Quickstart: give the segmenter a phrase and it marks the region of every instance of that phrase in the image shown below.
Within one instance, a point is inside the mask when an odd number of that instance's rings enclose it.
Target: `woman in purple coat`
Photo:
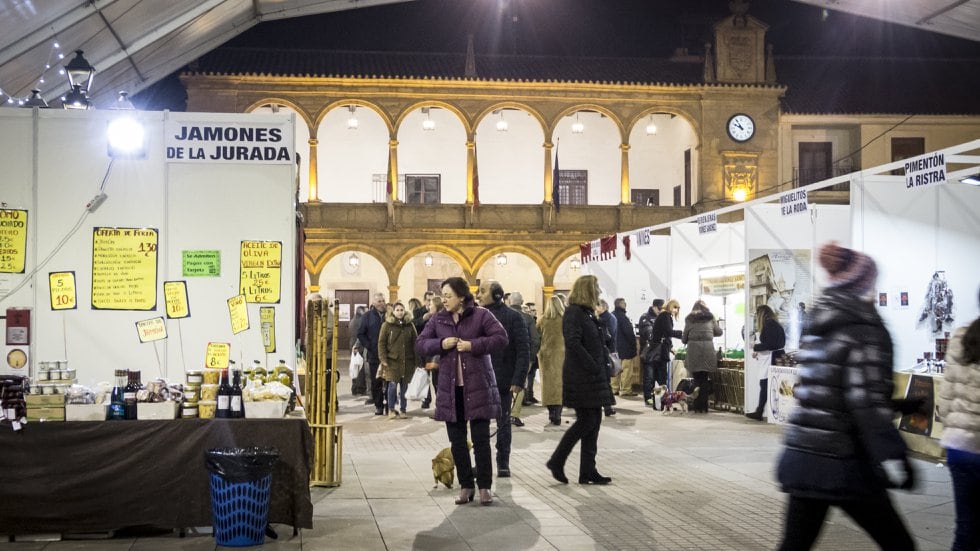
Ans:
[[[474,477],[479,491],[481,505],[492,504],[492,470],[489,421],[500,416],[500,398],[489,353],[505,348],[508,343],[507,333],[491,312],[476,305],[466,280],[458,277],[446,279],[442,286],[442,298],[446,309],[431,317],[416,341],[416,351],[425,358],[440,356],[435,419],[445,421],[461,492],[455,503],[459,505],[474,501]],[[475,476],[467,444],[467,420],[470,424],[476,465]]]

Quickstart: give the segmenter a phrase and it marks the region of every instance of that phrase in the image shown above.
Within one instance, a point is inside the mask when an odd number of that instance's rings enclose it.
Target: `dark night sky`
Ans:
[[[453,52],[465,52],[467,33],[474,33],[476,53],[577,56],[666,57],[682,46],[694,53],[702,53],[704,43],[709,40],[711,25],[729,14],[728,0],[418,0],[409,2],[261,23],[230,41],[225,45],[300,49]],[[823,9],[787,0],[753,0],[748,13],[769,25],[767,41],[774,44],[775,55],[894,56],[899,57],[980,57],[980,43]],[[174,75],[136,96],[145,104],[141,108],[179,110],[180,85]]]

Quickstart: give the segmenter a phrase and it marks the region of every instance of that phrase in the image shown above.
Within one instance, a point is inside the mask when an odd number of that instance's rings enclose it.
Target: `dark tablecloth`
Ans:
[[[312,507],[309,488],[309,474],[313,459],[313,440],[305,418],[290,419],[121,421],[30,423],[17,434],[8,427],[0,427],[0,534],[110,530],[130,526],[151,525],[166,528],[179,528],[213,525],[205,451],[218,447],[275,447],[281,456],[274,470],[269,521],[301,528],[312,528]]]

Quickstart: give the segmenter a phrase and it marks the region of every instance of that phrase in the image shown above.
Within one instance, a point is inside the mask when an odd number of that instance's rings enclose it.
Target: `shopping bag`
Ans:
[[[617,352],[610,352],[609,357],[611,364],[611,376],[614,377],[619,375],[623,369],[622,362]]]
[[[364,360],[360,353],[356,351],[352,351],[349,367],[349,373],[352,380],[357,378],[363,366]]]
[[[423,368],[416,368],[414,375],[408,385],[405,395],[407,399],[415,401],[424,400],[428,394],[429,376],[428,371]]]

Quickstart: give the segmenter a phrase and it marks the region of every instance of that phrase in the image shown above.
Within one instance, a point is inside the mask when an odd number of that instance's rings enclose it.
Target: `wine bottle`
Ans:
[[[237,370],[233,372],[233,383],[230,392],[230,418],[244,418],[244,408],[241,383],[241,372]]]
[[[217,396],[217,405],[215,413],[215,418],[230,418],[230,410],[231,388],[228,382],[228,369],[223,369],[221,375],[221,380]]]
[[[127,371],[127,383],[124,392],[124,418],[127,420],[133,420],[137,419],[137,391],[141,388],[140,371]]]
[[[108,416],[108,420],[121,420],[125,419],[125,407],[124,394],[127,383],[127,370],[115,370],[115,383],[110,398],[110,404]]]

